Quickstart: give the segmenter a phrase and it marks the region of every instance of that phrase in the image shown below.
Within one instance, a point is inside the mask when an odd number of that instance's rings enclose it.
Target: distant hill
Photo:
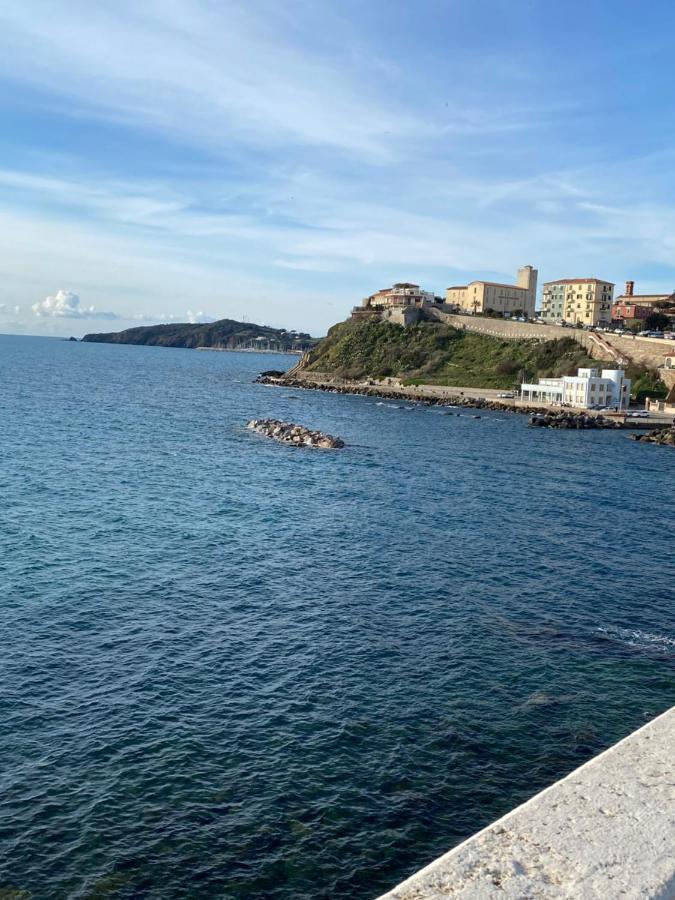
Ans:
[[[201,324],[177,323],[135,327],[118,332],[86,334],[82,341],[187,348],[242,349],[261,349],[285,351],[304,351],[314,346],[318,340],[305,333],[295,332],[227,319],[223,319],[212,323]]]

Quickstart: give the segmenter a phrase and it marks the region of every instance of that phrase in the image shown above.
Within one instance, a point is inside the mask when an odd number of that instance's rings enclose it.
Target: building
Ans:
[[[612,322],[627,327],[643,322],[654,310],[654,306],[640,305],[631,303],[626,300],[617,300],[612,306],[611,314]]]
[[[544,283],[542,295],[541,317],[548,323],[566,323],[572,325],[605,326],[611,323],[611,309],[614,284],[608,281],[595,278],[568,278]]]
[[[534,316],[538,270],[528,265],[518,269],[516,284],[507,284],[485,281],[473,281],[466,285],[446,288],[445,302],[462,310],[474,314],[481,314],[490,310],[504,314],[522,313],[527,316]]]
[[[418,307],[433,306],[441,303],[432,292],[421,290],[420,286],[412,283],[396,283],[390,288],[385,288],[366,298],[362,302],[362,308],[380,310],[391,308]]]
[[[353,320],[366,320],[371,319],[388,321],[406,326],[424,318],[424,310],[434,307],[443,308],[442,298],[436,296],[431,292],[422,290],[419,285],[411,283],[396,283],[390,288],[382,289],[364,299],[360,306],[354,307],[351,314]]]
[[[634,293],[634,281],[626,281],[625,286],[625,293],[616,299],[616,303],[626,303],[630,305],[648,308],[650,313],[659,305],[670,306],[675,306],[675,293],[671,292],[647,295],[638,295]]]
[[[607,407],[621,409],[625,409],[629,406],[631,381],[626,378],[623,370],[602,369],[601,373],[595,368],[579,368],[576,376],[564,376],[560,378],[541,378],[538,384],[521,384],[521,399],[525,401],[546,403],[553,405],[563,405],[580,408]]]

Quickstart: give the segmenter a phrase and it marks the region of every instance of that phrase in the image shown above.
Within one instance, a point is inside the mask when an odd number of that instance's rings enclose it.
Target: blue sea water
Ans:
[[[629,441],[624,433],[528,430],[524,417],[489,412],[478,419],[421,406],[408,409],[373,399],[267,387],[251,383],[259,369],[288,366],[290,358],[62,342],[51,339],[0,336],[0,895],[27,898],[371,898],[671,705],[675,696],[674,556],[675,451]],[[245,430],[246,419],[265,415],[293,420],[342,436],[349,446],[339,453],[287,448]]]

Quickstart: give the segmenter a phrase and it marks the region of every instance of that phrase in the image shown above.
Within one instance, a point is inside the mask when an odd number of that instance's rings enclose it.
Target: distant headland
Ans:
[[[87,342],[129,344],[196,349],[261,351],[287,353],[303,353],[312,349],[318,340],[306,333],[286,330],[228,319],[222,319],[212,323],[202,324],[178,323],[134,327],[120,332],[86,334],[81,340]]]

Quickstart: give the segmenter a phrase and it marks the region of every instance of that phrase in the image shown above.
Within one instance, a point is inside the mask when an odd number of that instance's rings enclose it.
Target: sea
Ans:
[[[672,705],[675,699],[675,451],[630,441],[625,432],[531,429],[523,415],[444,408],[256,384],[260,370],[290,367],[294,357],[100,344],[4,335],[0,347],[0,898],[72,898],[371,899]],[[286,419],[341,436],[348,446],[339,452],[287,447],[244,428],[254,416]]]

